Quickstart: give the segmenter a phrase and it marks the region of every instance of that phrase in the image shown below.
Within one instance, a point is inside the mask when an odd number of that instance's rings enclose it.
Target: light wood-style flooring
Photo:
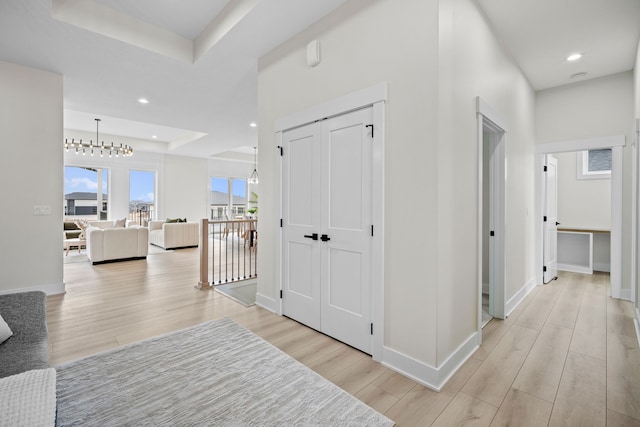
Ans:
[[[228,317],[243,325],[301,362],[403,426],[640,426],[640,351],[635,336],[631,303],[608,298],[608,275],[561,274],[559,280],[535,289],[506,321],[493,320],[485,327],[483,344],[439,393],[431,390],[374,362],[365,354],[290,320],[254,306],[246,308],[213,291],[200,291],[193,288],[198,279],[197,248],[151,255],[145,260],[91,266],[88,262],[64,264],[67,294],[48,298],[48,319],[51,361],[54,365],[217,318]]]

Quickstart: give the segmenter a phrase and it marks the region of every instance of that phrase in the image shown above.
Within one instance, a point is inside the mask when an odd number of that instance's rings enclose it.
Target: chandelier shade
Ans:
[[[118,156],[129,157],[133,155],[133,147],[121,143],[117,146],[112,142],[109,144],[105,144],[104,141],[100,142],[99,135],[99,123],[101,119],[96,118],[96,139],[95,144],[92,139],[88,142],[79,139],[77,142],[73,137],[69,142],[69,139],[65,138],[64,147],[67,152],[74,151],[77,155],[80,154],[84,155],[89,154],[92,156],[99,153],[102,158],[105,155],[120,157]]]

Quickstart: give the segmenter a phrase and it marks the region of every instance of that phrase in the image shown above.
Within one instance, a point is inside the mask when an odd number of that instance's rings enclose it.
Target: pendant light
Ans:
[[[253,184],[258,184],[259,182],[257,168],[257,147],[253,147],[254,149],[254,169],[251,175],[248,180],[248,183]]]

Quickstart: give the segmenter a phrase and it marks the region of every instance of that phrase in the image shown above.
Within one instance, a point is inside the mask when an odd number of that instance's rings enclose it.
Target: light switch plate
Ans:
[[[39,205],[35,205],[34,208],[34,215],[50,215],[51,213],[51,207],[49,206]]]

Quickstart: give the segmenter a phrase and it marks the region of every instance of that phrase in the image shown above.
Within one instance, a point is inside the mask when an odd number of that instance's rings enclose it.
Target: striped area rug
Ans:
[[[58,366],[57,371],[58,426],[378,426],[393,426],[393,422],[254,334],[228,319],[220,319]]]

